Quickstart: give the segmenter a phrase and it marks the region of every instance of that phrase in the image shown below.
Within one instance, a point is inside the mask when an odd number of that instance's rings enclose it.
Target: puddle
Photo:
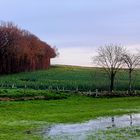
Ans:
[[[101,130],[110,130],[118,128],[135,127],[140,126],[140,114],[132,114],[130,115],[117,116],[102,118],[100,118],[83,123],[67,124],[62,124],[54,125],[49,128],[46,130],[45,131],[44,135],[46,138],[55,139],[59,139],[64,140],[62,139],[78,140],[86,140],[88,136],[92,133],[92,134],[97,132]]]

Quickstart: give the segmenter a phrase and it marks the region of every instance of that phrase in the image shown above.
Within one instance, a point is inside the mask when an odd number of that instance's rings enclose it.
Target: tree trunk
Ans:
[[[111,74],[110,81],[110,92],[111,94],[114,88],[114,82],[115,76],[112,72]]]
[[[129,70],[129,91],[131,94],[132,90],[132,70]]]

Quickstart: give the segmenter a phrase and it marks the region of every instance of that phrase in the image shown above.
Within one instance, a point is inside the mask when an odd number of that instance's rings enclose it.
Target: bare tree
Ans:
[[[140,65],[140,55],[138,54],[132,54],[128,52],[128,53],[123,54],[123,58],[122,56],[124,62],[125,62],[126,67],[128,68],[129,80],[129,91],[131,94],[132,90],[132,75],[136,68],[138,68]]]
[[[98,50],[98,55],[95,57],[94,62],[96,62],[98,66],[102,67],[107,74],[109,78],[110,82],[110,90],[111,94],[114,88],[114,83],[116,74],[120,69],[121,68],[123,63],[122,58],[122,54],[124,54],[126,49],[123,47],[118,45],[114,45],[113,44],[109,45],[105,45],[104,47],[100,47]]]

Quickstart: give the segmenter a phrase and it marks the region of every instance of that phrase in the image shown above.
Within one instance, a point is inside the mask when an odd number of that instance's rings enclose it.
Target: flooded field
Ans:
[[[131,115],[115,116],[102,118],[94,119],[96,120],[91,120],[87,122],[82,123],[70,124],[59,124],[51,126],[51,127],[44,130],[44,137],[45,139],[58,140],[56,139],[65,140],[80,140],[105,139],[127,139],[127,138],[131,140],[132,139],[140,139],[140,114],[129,114]]]

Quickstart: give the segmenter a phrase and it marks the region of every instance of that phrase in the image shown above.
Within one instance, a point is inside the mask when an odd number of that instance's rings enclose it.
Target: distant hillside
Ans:
[[[0,87],[2,88],[6,87],[7,88],[22,88],[41,89],[58,89],[63,90],[61,89],[70,90],[75,90],[86,91],[98,89],[101,90],[108,90],[109,86],[108,79],[106,75],[103,70],[104,69],[98,68],[81,67],[71,66],[64,66],[58,65],[60,66],[54,66],[50,67],[47,71],[45,70],[31,72],[27,72],[16,74],[6,75],[0,76]],[[115,85],[115,90],[127,90],[128,84],[128,76],[126,72],[122,71],[120,71],[117,76],[116,78]],[[136,78],[135,85],[135,89],[140,89],[140,73],[137,73]]]

